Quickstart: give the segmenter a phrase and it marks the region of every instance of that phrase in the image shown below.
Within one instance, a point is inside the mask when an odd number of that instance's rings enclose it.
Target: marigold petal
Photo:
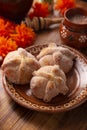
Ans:
[[[36,2],[32,8],[33,10],[34,11],[30,12],[29,16],[30,18],[37,17],[45,17],[49,15],[49,4],[45,2],[42,3]]]
[[[56,10],[60,10],[60,11],[63,15],[65,11],[70,8],[75,7],[75,0],[57,0],[55,8]]]
[[[31,43],[32,45],[32,41],[33,42],[35,38],[35,34],[33,30],[34,29],[32,29],[28,27],[27,28],[25,24],[20,24],[22,25],[17,25],[15,29],[15,33],[14,34],[10,34],[11,38],[15,41],[16,41],[16,42],[19,47],[23,47],[24,48],[30,45]]]
[[[13,41],[10,37],[9,39],[4,37],[0,37],[0,56],[4,57],[3,58],[11,51],[12,51],[16,50],[18,46],[17,45],[15,41]]]

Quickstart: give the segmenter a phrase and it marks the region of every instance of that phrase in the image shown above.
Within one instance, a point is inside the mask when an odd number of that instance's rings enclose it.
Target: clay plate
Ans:
[[[41,100],[40,100],[33,96],[29,87],[29,84],[21,86],[22,85],[17,85],[10,83],[4,75],[2,79],[4,87],[7,92],[11,97],[11,98],[19,104],[27,108],[39,111],[47,112],[52,113],[56,113],[60,112],[67,111],[76,107],[80,105],[85,101],[86,101],[87,97],[87,61],[85,57],[82,54],[75,50],[69,47],[65,46],[62,47],[67,48],[71,50],[74,54],[76,56],[76,60],[74,61],[74,65],[72,69],[67,75],[67,84],[69,88],[69,91],[66,96],[61,95],[61,94],[55,97],[50,103],[46,103]],[[47,46],[48,45],[36,45],[38,46],[34,46],[27,48],[27,52],[28,51],[36,56],[41,50],[43,48]]]

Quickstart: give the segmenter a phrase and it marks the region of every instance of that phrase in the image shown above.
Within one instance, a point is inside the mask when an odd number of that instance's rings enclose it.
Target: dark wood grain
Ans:
[[[23,107],[22,107],[16,103],[8,96],[3,87],[1,79],[2,79],[1,69],[0,71],[0,130],[87,130],[87,100],[85,103],[78,107],[70,111],[58,114],[50,114],[38,112],[27,109]],[[36,40],[34,44],[40,44],[47,43],[47,44],[51,42],[56,42],[56,44],[61,44],[60,35],[59,37],[58,28],[57,25],[55,29],[51,29],[47,31],[43,31],[38,33],[37,36]],[[84,52],[83,49],[82,51]]]

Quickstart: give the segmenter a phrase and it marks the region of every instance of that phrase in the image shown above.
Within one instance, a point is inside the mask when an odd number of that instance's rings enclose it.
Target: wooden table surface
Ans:
[[[43,113],[35,111],[30,110],[23,107],[14,102],[8,95],[5,91],[2,84],[2,74],[0,69],[0,130],[87,130],[87,100],[85,103],[78,107],[74,109],[67,112],[65,112],[57,114],[51,114]],[[36,40],[34,44],[40,44],[54,42],[57,44],[61,44],[60,35],[59,37],[58,27],[55,27],[51,29],[46,31],[43,31],[37,34],[37,36]]]

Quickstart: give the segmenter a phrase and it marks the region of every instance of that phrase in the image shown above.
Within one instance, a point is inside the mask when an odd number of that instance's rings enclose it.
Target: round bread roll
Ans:
[[[43,101],[48,102],[52,100],[52,98],[53,98],[59,94],[60,93],[64,95],[68,92],[69,89],[68,88],[66,84],[66,77],[63,71],[62,71],[58,65],[53,65],[55,66],[46,66],[42,67],[38,70],[33,72],[33,76],[30,82],[30,87],[32,92],[34,96],[40,99],[43,99]]]
[[[10,82],[17,84],[25,84],[29,83],[30,80],[32,76],[32,72],[38,69],[39,69],[40,66],[39,63],[33,55],[28,52],[24,49],[23,48],[19,48],[18,50],[10,52],[11,53],[8,53],[4,60],[2,65],[1,67],[5,75]]]
[[[41,66],[51,65],[55,65],[55,64],[60,66],[61,69],[66,73],[68,73],[71,69],[73,65],[73,61],[75,58],[74,54],[67,48],[61,47],[59,45],[59,48],[56,44],[52,43],[54,44],[51,44],[47,47],[41,50],[42,51],[38,54],[40,55],[37,55],[37,59],[38,59]]]

